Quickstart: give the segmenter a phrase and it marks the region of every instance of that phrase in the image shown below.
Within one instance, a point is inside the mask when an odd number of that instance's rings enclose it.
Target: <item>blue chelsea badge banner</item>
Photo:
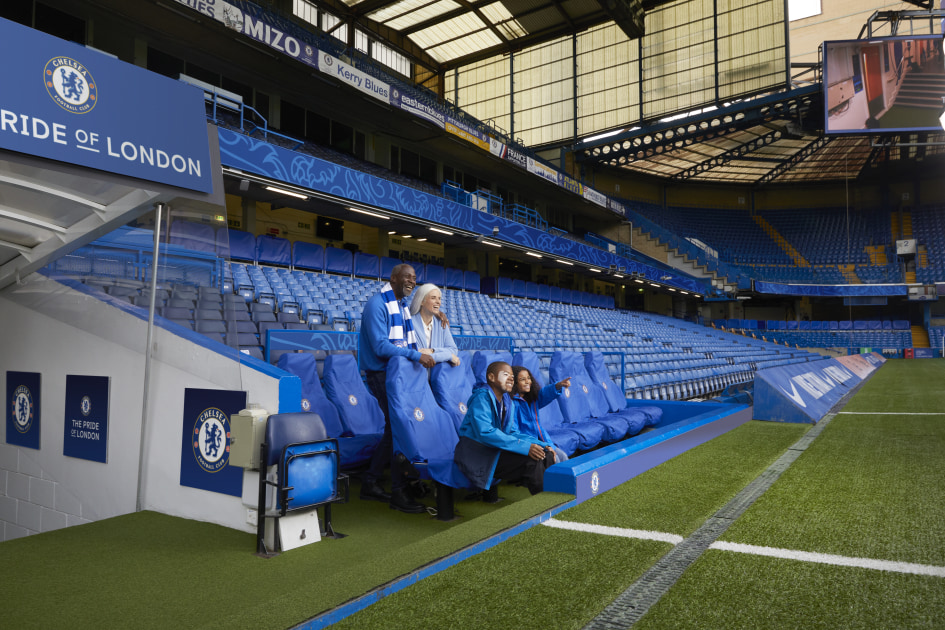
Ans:
[[[243,468],[229,466],[231,427],[230,418],[246,407],[246,392],[239,391],[185,388],[180,473],[180,485],[241,497],[242,491]]]
[[[209,145],[203,92],[198,88],[120,61],[102,53],[0,18],[0,55],[5,60],[0,69],[0,148],[208,193],[212,192]]]
[[[40,449],[40,391],[41,377],[40,373],[8,371],[6,384],[7,402],[6,442],[11,445]]]
[[[64,420],[64,432],[63,455],[104,463],[107,463],[107,448],[109,397],[109,376],[67,375]]]

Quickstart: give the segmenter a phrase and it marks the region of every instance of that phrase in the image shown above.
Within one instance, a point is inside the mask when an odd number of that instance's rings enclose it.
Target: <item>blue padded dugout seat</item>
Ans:
[[[570,457],[586,443],[598,443],[603,435],[603,427],[597,424],[586,427],[576,427],[566,424],[558,403],[557,399],[539,410],[539,419],[544,429],[550,436],[555,444]],[[533,352],[519,352],[513,359],[513,365],[526,367],[533,376],[533,386],[540,388],[546,385],[541,374],[538,355]]]
[[[498,361],[503,361],[511,365],[512,359],[512,355],[508,352],[478,351],[474,355],[472,361],[472,368],[475,384],[486,384],[487,380],[486,375],[488,367],[491,363]]]
[[[595,400],[595,393],[583,365],[583,361],[579,353],[567,351],[555,351],[549,369],[550,382],[559,382],[567,378],[571,378],[571,386],[565,389],[562,395],[558,397],[559,405],[566,421],[571,425],[597,424],[602,427],[601,441],[610,442],[620,441],[631,428],[628,420],[618,415],[606,414],[594,417],[595,412],[600,414],[602,410],[600,400]],[[582,449],[592,448],[597,445],[589,446],[582,444]]]
[[[350,354],[333,354],[326,357],[323,368],[323,385],[328,398],[337,408],[344,430],[352,435],[367,435],[383,433],[385,424],[383,413],[375,397],[370,393],[361,377],[355,357]]]
[[[337,408],[327,397],[319,379],[316,358],[312,353],[286,353],[279,357],[277,367],[299,377],[301,381],[301,407],[303,411],[317,413],[323,421],[328,437],[337,439],[340,453],[342,469],[356,468],[369,462],[381,437],[381,433],[355,435],[345,430]]]
[[[322,419],[315,413],[286,413],[270,415],[266,421],[265,438],[261,448],[262,455],[257,508],[257,554],[271,555],[265,544],[265,522],[267,518],[280,518],[293,511],[324,507],[324,535],[336,538],[344,536],[334,532],[331,523],[331,503],[347,502],[349,493],[348,478],[339,472],[339,460],[336,440],[328,438]],[[267,485],[274,488],[274,509],[267,509]],[[283,547],[279,542],[277,548]]]
[[[380,273],[379,257],[375,255],[361,252],[354,253],[354,273],[356,277],[378,278]]]
[[[256,243],[253,235],[247,232],[228,228],[229,253],[229,257],[236,260],[243,260],[255,262]]]
[[[654,406],[638,407],[627,407],[625,394],[620,387],[613,382],[605,366],[603,354],[597,351],[593,351],[585,354],[584,360],[586,371],[595,384],[599,384],[609,405],[610,412],[619,413],[631,420],[626,438],[638,433],[646,426],[651,426],[659,422],[662,417],[662,410]]]
[[[394,454],[402,453],[424,479],[431,479],[437,483],[437,519],[442,520],[453,520],[453,505],[452,488],[474,488],[472,484],[460,470],[454,461],[454,452],[460,437],[450,415],[439,407],[428,383],[426,369],[418,363],[403,357],[392,357],[387,365],[387,389]]]
[[[458,430],[465,416],[467,403],[473,389],[474,381],[471,356],[467,351],[461,351],[457,353],[461,365],[453,367],[449,362],[442,362],[435,365],[431,371],[430,382],[434,397],[441,408],[445,410],[451,417],[458,432]]]

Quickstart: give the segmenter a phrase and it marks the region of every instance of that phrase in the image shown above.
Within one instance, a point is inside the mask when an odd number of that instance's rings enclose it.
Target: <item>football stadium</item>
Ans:
[[[5,405],[0,443],[0,597],[5,628],[139,628],[943,628],[945,623],[945,314],[937,294],[945,285],[945,7],[929,0],[3,0],[0,11],[0,309]]]

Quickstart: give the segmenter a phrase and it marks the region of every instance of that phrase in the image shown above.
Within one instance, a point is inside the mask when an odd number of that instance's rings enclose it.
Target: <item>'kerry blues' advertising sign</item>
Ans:
[[[101,53],[0,18],[0,72],[0,148],[208,193],[213,192],[203,93],[200,89],[117,60]]]

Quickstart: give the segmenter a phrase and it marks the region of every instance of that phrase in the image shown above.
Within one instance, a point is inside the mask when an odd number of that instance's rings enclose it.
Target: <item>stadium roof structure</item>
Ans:
[[[333,0],[329,4],[339,9],[345,20],[360,21],[363,17],[408,39],[439,65],[440,70],[461,66],[482,59],[520,49],[570,34],[610,21],[616,21],[631,37],[634,29],[639,29],[635,36],[642,35],[643,13],[673,0]]]
[[[754,184],[830,181],[858,178],[881,166],[907,169],[929,157],[945,155],[945,133],[926,132],[891,135],[872,135],[830,136],[823,133],[823,101],[821,84],[814,84],[697,113],[574,145],[575,158],[580,162],[678,181]]]

